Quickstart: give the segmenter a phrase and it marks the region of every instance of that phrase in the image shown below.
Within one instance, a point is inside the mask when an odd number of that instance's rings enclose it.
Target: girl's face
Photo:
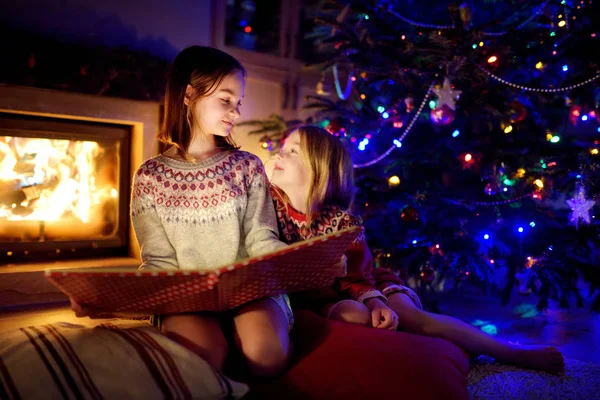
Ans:
[[[300,135],[297,131],[293,131],[284,142],[278,155],[276,155],[274,168],[271,177],[271,181],[289,195],[308,194],[310,182],[310,167],[306,162],[306,154],[303,154],[300,143]]]
[[[225,77],[215,91],[208,96],[201,98],[196,102],[194,112],[195,119],[199,123],[200,133],[221,136],[228,136],[235,120],[241,116],[240,112],[241,102],[244,96],[245,86],[245,80],[244,76],[241,72],[237,71]]]

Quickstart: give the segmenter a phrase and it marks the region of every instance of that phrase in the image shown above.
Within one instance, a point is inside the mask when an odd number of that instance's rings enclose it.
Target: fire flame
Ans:
[[[88,223],[91,218],[97,218],[97,209],[109,199],[118,198],[119,193],[115,187],[119,177],[113,176],[101,187],[97,187],[98,158],[105,150],[98,142],[20,137],[0,137],[0,221],[56,221],[67,220]]]

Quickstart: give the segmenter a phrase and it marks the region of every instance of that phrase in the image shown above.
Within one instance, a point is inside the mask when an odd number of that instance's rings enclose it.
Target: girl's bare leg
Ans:
[[[291,351],[289,332],[289,322],[284,312],[272,298],[266,298],[246,304],[240,308],[234,319],[235,337],[237,344],[247,361],[253,375],[258,376],[273,376],[282,372],[288,364]]]
[[[388,297],[388,306],[396,312],[399,318],[399,327],[409,332],[448,340],[472,354],[481,354],[493,357],[499,361],[521,367],[541,370],[552,373],[559,373],[564,371],[564,360],[562,355],[556,348],[548,346],[542,346],[520,347],[499,341],[480,330],[457,319],[444,315],[429,313],[417,308],[413,302],[407,295],[400,293],[394,293]]]
[[[222,372],[227,354],[228,347],[227,342],[223,334],[221,324],[219,320],[216,316],[201,314],[181,314],[166,316],[163,322],[162,329],[166,336],[174,340],[195,353],[205,360],[218,372]]]

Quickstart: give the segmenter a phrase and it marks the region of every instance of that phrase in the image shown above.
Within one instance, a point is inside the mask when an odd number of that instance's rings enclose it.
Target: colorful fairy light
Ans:
[[[389,186],[398,186],[400,183],[400,179],[399,177],[394,175],[388,179],[388,182]]]

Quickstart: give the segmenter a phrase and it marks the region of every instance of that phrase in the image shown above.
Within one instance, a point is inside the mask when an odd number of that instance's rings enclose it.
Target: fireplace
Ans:
[[[145,160],[157,154],[158,148],[156,137],[159,123],[160,105],[154,102],[138,101],[0,84],[0,309],[64,302],[65,296],[44,278],[44,269],[77,268],[102,268],[106,267],[135,268],[140,264],[138,247],[128,214],[130,184],[134,170]]]
[[[0,112],[0,264],[9,262],[14,263],[48,260],[106,256],[123,256],[128,254],[128,211],[130,164],[130,126],[96,122]]]

